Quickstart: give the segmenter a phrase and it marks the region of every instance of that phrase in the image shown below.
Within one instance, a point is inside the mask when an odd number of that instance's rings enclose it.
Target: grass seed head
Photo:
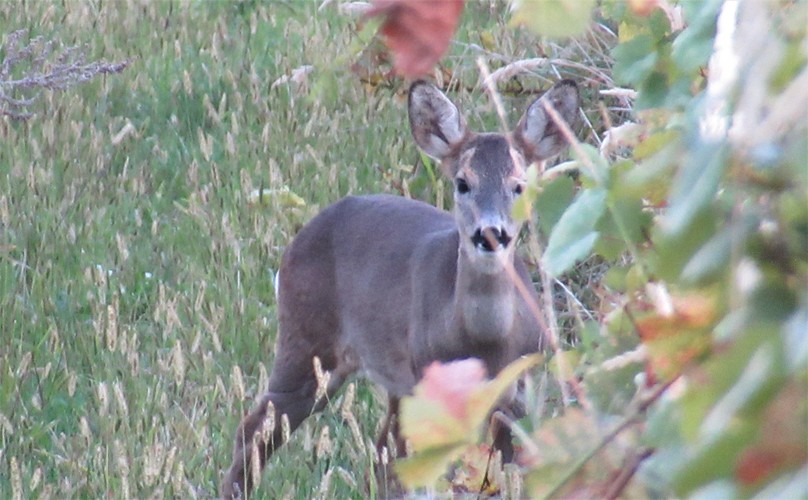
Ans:
[[[11,437],[14,433],[14,428],[10,420],[2,413],[0,413],[0,429],[5,433],[7,437]]]
[[[109,397],[108,390],[106,382],[100,382],[97,387],[96,392],[97,397],[99,405],[99,416],[104,417],[108,414],[109,406]]]
[[[172,355],[172,369],[177,387],[182,387],[185,377],[185,360],[180,342],[176,340]]]
[[[323,459],[328,457],[332,454],[333,450],[333,444],[330,438],[330,429],[326,424],[321,430],[319,438],[316,444],[316,455],[318,459]]]
[[[37,467],[32,475],[31,479],[29,483],[29,492],[33,492],[37,489],[41,482],[42,476],[42,471],[41,467]]]
[[[281,417],[282,440],[284,443],[288,442],[291,433],[289,420],[288,415],[284,413]]]
[[[245,397],[245,390],[241,368],[237,365],[234,365],[232,369],[231,376],[231,385],[233,389],[233,392],[237,401],[243,401]]]
[[[250,453],[251,453],[250,465],[253,484],[257,485],[260,484],[261,474],[261,466],[259,452],[259,447],[253,443]]]
[[[68,393],[69,397],[74,397],[76,389],[77,381],[77,376],[74,371],[70,370],[68,373],[68,381],[67,385]]]
[[[333,474],[334,468],[329,468],[327,472],[322,477],[317,497],[319,499],[326,499],[330,498],[329,492],[331,488],[331,478]]]
[[[106,321],[105,336],[107,349],[111,352],[115,352],[117,347],[118,333],[118,304],[119,300],[116,293],[113,297],[112,304],[108,305],[106,309]]]
[[[89,445],[90,441],[91,443],[93,438],[89,423],[86,417],[82,416],[79,421],[79,427],[80,433],[85,440]]]
[[[172,446],[167,455],[164,462],[163,471],[163,483],[166,484],[174,478],[172,472],[174,469],[174,464],[178,450],[176,446]],[[181,461],[176,465],[181,466]]]
[[[175,497],[180,495],[180,493],[183,489],[185,478],[184,465],[182,461],[179,461],[174,469],[174,473],[171,477],[172,483],[172,488],[173,488]]]
[[[119,474],[123,477],[128,477],[130,470],[129,466],[129,462],[126,450],[123,445],[119,439],[114,439],[113,450],[116,467]]]
[[[141,480],[143,484],[150,487],[155,484],[163,467],[164,453],[163,447],[161,443],[155,443],[155,444],[146,448],[145,453]]]
[[[313,356],[313,366],[317,383],[317,387],[315,395],[315,401],[320,401],[320,399],[326,396],[330,378],[330,373],[322,369],[320,358],[317,356]]]
[[[121,381],[116,381],[113,385],[113,390],[118,408],[121,416],[125,419],[128,419],[129,415],[129,410],[122,386]]]
[[[274,433],[276,426],[276,413],[274,405],[272,401],[268,401],[266,405],[265,417],[262,423],[262,433],[267,433],[264,437],[264,442],[268,442],[270,437],[271,433]]]
[[[17,459],[15,455],[10,458],[10,473],[12,496],[12,500],[22,500],[23,496],[23,492],[20,468]]]

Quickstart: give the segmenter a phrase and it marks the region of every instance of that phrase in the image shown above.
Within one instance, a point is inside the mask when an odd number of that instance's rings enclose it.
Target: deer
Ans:
[[[410,131],[419,149],[439,163],[441,172],[452,182],[454,206],[451,213],[420,201],[388,194],[345,197],[319,213],[299,231],[282,256],[278,281],[278,334],[268,388],[237,428],[231,465],[220,488],[223,499],[246,497],[253,489],[253,459],[258,456],[260,471],[284,438],[279,425],[261,437],[268,406],[287,418],[292,432],[310,415],[321,410],[350,376],[358,371],[387,391],[388,409],[377,445],[379,451],[389,434],[394,438],[398,458],[405,449],[397,418],[400,398],[410,395],[428,364],[478,357],[492,377],[517,357],[545,349],[547,334],[535,312],[538,297],[527,266],[515,251],[520,226],[510,213],[526,184],[526,167],[559,154],[568,143],[556,119],[572,123],[579,107],[579,90],[572,80],[562,80],[530,104],[511,133],[476,133],[469,130],[459,108],[434,84],[421,80],[412,83],[408,97]],[[501,425],[493,440],[506,462],[514,455],[509,428]],[[317,398],[318,382],[314,359],[330,374],[324,397]],[[554,120],[546,110],[548,104],[558,112]]]

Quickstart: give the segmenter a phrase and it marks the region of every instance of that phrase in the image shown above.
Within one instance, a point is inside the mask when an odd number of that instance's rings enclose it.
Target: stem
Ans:
[[[553,498],[559,496],[560,489],[575,476],[586,464],[590,460],[607,445],[612,441],[623,431],[636,422],[639,418],[647,409],[654,402],[680,377],[678,375],[654,389],[647,397],[639,401],[635,409],[621,422],[611,431],[605,435],[597,445],[578,460],[567,473],[551,490],[544,498]]]
[[[634,453],[616,476],[614,480],[604,494],[604,498],[608,500],[614,500],[621,494],[638,469],[640,464],[653,453],[653,450],[647,448],[639,450],[639,453]]]

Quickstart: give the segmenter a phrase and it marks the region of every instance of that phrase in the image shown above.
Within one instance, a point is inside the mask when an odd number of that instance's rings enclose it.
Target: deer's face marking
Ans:
[[[453,173],[455,214],[463,250],[469,258],[491,261],[490,269],[493,273],[502,267],[496,264],[513,252],[514,243],[519,227],[511,215],[514,202],[522,193],[524,182],[524,160],[521,154],[510,146],[508,138],[500,134],[479,134],[470,140],[465,148],[457,155],[457,159],[450,169]]]

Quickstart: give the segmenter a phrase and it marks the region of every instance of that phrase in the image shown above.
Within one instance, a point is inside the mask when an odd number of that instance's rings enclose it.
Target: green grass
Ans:
[[[303,223],[325,205],[349,193],[391,191],[405,179],[415,195],[433,202],[436,191],[423,171],[413,177],[409,170],[420,158],[409,137],[401,82],[395,88],[366,86],[348,69],[358,46],[354,23],[331,7],[318,11],[318,2],[264,2],[243,0],[238,2],[0,2],[0,35],[27,26],[32,34],[84,46],[89,59],[132,60],[128,70],[58,93],[44,93],[35,106],[36,117],[24,123],[0,119],[0,476],[0,498],[19,492],[24,498],[212,496],[229,461],[235,427],[259,389],[260,375],[271,368],[276,325],[272,277],[283,249]],[[270,464],[258,493],[266,498],[361,497],[378,494],[367,473],[372,468],[369,452],[353,438],[337,409],[310,420]],[[485,30],[514,58],[530,55],[537,45],[506,26],[501,10],[469,5],[458,38],[475,45]],[[352,410],[369,441],[384,407],[374,388],[360,381]],[[497,122],[478,90],[457,95],[475,128]],[[462,44],[454,46],[448,64],[472,87],[477,81],[474,49]],[[247,202],[250,191],[289,188],[305,200],[306,207],[291,207],[275,199],[257,207]],[[305,63],[315,67],[305,86],[271,85],[276,79]],[[333,448],[317,457],[316,444],[327,426]],[[130,121],[135,131],[115,145],[112,138]],[[243,375],[244,395],[238,389],[237,372]],[[524,99],[508,103],[521,108]]]

